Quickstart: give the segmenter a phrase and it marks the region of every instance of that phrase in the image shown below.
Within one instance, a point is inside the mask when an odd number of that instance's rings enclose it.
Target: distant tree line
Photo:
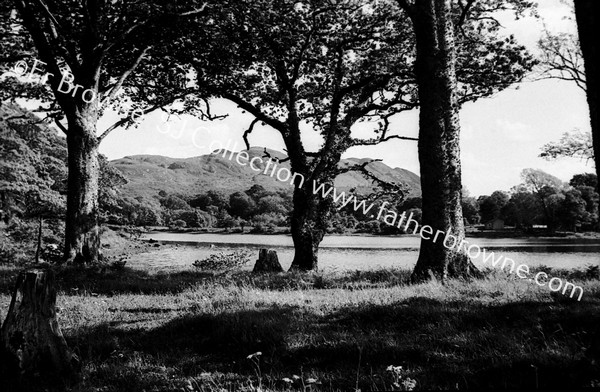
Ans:
[[[254,233],[288,232],[293,207],[291,190],[270,191],[259,185],[254,185],[245,191],[237,191],[229,194],[220,190],[211,190],[196,195],[172,194],[162,191],[150,200],[142,197],[118,197],[109,205],[101,202],[103,221],[113,224],[148,226],[166,226],[174,228],[212,228],[239,229]],[[597,230],[599,196],[595,190],[597,179],[595,174],[587,173],[574,175],[568,184],[541,170],[527,169],[522,171],[523,182],[508,191],[498,190],[489,195],[471,197],[467,190],[463,189],[461,202],[466,225],[482,225],[497,219],[503,220],[505,226],[525,233],[532,232],[534,226],[546,226],[546,230],[551,233],[559,230],[571,232]],[[386,224],[359,209],[355,210],[350,204],[344,208],[333,212],[328,222],[327,233],[364,233],[381,235],[404,234],[403,230]],[[420,197],[410,197],[399,201],[388,195],[375,201],[371,211],[377,211],[383,202],[389,202],[388,208],[400,214],[412,215],[420,224],[422,212],[422,201]]]
[[[575,175],[567,185],[555,177],[540,170],[526,169],[522,172],[523,183],[514,187],[508,192],[498,190],[489,195],[480,196],[479,198],[463,197],[463,209],[466,220],[470,223],[486,223],[498,219],[502,219],[505,225],[527,232],[531,232],[535,224],[546,226],[546,230],[551,233],[557,230],[570,231],[598,230],[598,212],[599,194],[595,191],[597,184],[597,178],[595,174],[587,173]]]
[[[165,191],[159,191],[153,198],[135,197],[116,195],[112,199],[101,202],[102,220],[109,224],[147,226],[166,226],[174,229],[199,228],[247,229],[253,233],[272,233],[276,231],[289,231],[290,219],[293,209],[292,190],[267,190],[263,186],[256,184],[244,191],[236,191],[229,194],[221,190],[210,190],[196,195],[170,194]],[[403,233],[398,229],[387,225],[348,206],[342,210],[333,213],[327,228],[327,233],[361,232],[375,234],[392,234]],[[421,198],[409,198],[401,202],[395,202],[390,198],[385,198],[387,202],[392,202],[396,211],[412,213],[414,219],[420,220],[421,212]],[[374,207],[378,208],[384,199],[375,202]]]
[[[289,226],[289,214],[291,210],[291,192],[282,190],[270,191],[259,185],[255,185],[245,191],[238,191],[228,194],[221,190],[212,190],[194,195],[176,194],[170,194],[165,191],[159,191],[153,198],[135,197],[125,197],[117,196],[114,200],[103,212],[102,219],[111,224],[146,226],[166,226],[174,228],[238,228],[251,227],[254,232],[263,233],[274,232],[276,227]]]

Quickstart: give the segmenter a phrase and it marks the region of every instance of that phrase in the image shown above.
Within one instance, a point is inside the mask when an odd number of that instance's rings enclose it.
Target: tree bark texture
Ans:
[[[322,196],[312,194],[312,182],[308,183],[303,188],[295,188],[293,198],[293,207],[291,223],[291,233],[294,245],[294,257],[290,270],[310,271],[314,271],[318,270],[318,258],[319,246],[323,239],[326,232],[328,216],[330,215],[324,207],[326,201],[318,199]]]
[[[460,132],[456,86],[454,35],[450,0],[420,0],[415,2],[411,16],[416,35],[417,55],[415,67],[420,105],[418,154],[420,163],[422,196],[422,225],[430,225],[435,231],[440,230],[455,236],[459,242],[465,237],[464,223],[461,205],[461,169],[459,140]],[[421,239],[419,256],[413,274],[413,281],[427,280],[432,276],[443,281],[448,277],[465,277],[470,275],[475,268],[464,250],[456,248],[450,249],[445,247],[442,240]]]
[[[289,271],[318,271],[318,256],[319,246],[326,232],[328,215],[327,200],[322,199],[320,195],[313,193],[313,180],[318,182],[323,169],[310,166],[300,136],[299,123],[297,117],[292,117],[289,122],[291,131],[284,135],[284,140],[290,159],[292,172],[300,174],[304,177],[303,183],[297,178],[294,185],[293,202],[293,207],[291,219],[291,233],[294,245],[294,257]],[[323,155],[328,153],[324,150]],[[328,182],[326,177],[323,181]]]
[[[79,379],[79,361],[69,350],[61,331],[56,316],[56,293],[54,283],[54,275],[52,271],[36,269],[20,273],[12,298],[8,313],[1,330],[2,372],[2,380],[11,380],[9,384],[24,387],[41,384],[56,386],[56,382],[69,384]]]
[[[93,109],[88,110],[92,113],[77,114],[70,117],[67,137],[68,153],[68,183],[67,206],[65,236],[65,258],[67,262],[81,264],[98,262],[100,257],[100,237],[99,228],[98,185],[100,170],[98,156],[98,141],[96,135],[96,125],[97,117]]]
[[[586,91],[590,114],[594,156],[596,165],[596,174],[600,180],[600,126],[598,116],[598,105],[600,66],[598,56],[598,39],[596,35],[598,28],[596,21],[600,12],[600,2],[597,0],[575,0],[575,11],[580,43],[584,62],[586,78]],[[600,193],[600,181],[597,186],[597,192]]]

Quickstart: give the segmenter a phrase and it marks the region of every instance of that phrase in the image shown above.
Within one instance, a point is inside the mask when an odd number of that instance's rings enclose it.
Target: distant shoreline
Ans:
[[[596,232],[572,233],[558,232],[553,235],[549,235],[544,232],[529,234],[507,231],[493,231],[489,230],[483,231],[471,231],[467,229],[466,236],[473,238],[483,238],[496,239],[500,238],[535,239],[552,239],[561,238],[565,239],[594,240],[600,239],[600,233]],[[198,234],[249,235],[268,236],[277,235],[291,235],[289,228],[277,228],[273,233],[254,233],[247,229],[242,232],[240,229],[204,228],[200,229],[196,228],[177,229],[155,226],[156,227],[139,228],[143,233],[148,234],[155,232],[159,233],[180,234]],[[347,233],[329,233],[325,236],[345,236],[368,237],[394,238],[419,237],[419,235],[413,234],[378,234],[349,232]],[[125,229],[127,226],[107,225],[108,227],[120,229]]]

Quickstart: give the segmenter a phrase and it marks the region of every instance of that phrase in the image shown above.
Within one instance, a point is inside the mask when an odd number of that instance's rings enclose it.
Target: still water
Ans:
[[[277,251],[281,264],[285,270],[289,267],[293,258],[293,242],[291,236],[287,235],[217,234],[199,234],[154,232],[145,235],[144,239],[153,239],[171,246],[158,248],[131,257],[130,264],[143,264],[146,268],[161,269],[175,269],[188,268],[196,260],[201,260],[219,252],[229,253],[241,249],[247,249],[257,257],[259,248],[271,248]],[[412,268],[416,262],[420,238],[416,236],[386,237],[372,236],[336,236],[326,236],[322,243],[319,253],[319,269],[331,271],[360,270],[386,268]],[[555,268],[574,269],[581,269],[591,265],[600,265],[600,239],[531,238],[507,239],[470,238],[469,243],[478,245],[488,252],[493,251],[497,257],[502,256],[513,259],[517,265],[525,263],[530,266],[544,265]],[[476,265],[482,265],[481,256],[474,261]],[[246,268],[252,268],[251,263]]]

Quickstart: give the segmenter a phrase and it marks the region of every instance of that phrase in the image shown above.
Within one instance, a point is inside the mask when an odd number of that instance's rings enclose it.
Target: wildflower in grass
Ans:
[[[262,352],[259,351],[259,352],[254,353],[247,356],[247,359],[251,360],[252,359],[256,357],[258,357],[262,355]]]
[[[403,390],[407,391],[411,391],[415,388],[417,383],[416,380],[409,378],[407,378],[403,380],[402,383]]]
[[[286,377],[281,380],[283,381],[285,381],[283,382],[290,384],[294,382],[289,378]]]
[[[403,367],[401,366],[396,366],[390,365],[386,368],[386,372],[387,371],[394,374],[399,375],[402,373]]]
[[[318,380],[314,378],[308,378],[306,381],[307,384],[314,384],[318,382]]]
[[[258,380],[259,386],[254,390],[259,391],[257,390],[262,390],[262,373],[260,365],[260,357],[263,353],[259,351],[254,353],[247,356],[247,359],[251,361],[254,370]]]
[[[410,391],[414,390],[417,384],[416,380],[407,377],[403,379],[403,375],[404,371],[402,366],[389,365],[386,370],[391,376],[392,380],[392,384],[393,390]]]

